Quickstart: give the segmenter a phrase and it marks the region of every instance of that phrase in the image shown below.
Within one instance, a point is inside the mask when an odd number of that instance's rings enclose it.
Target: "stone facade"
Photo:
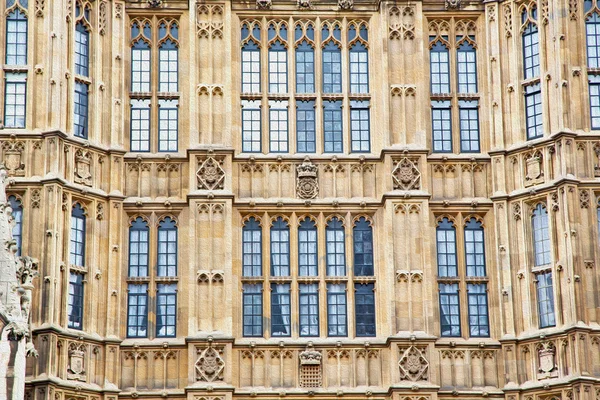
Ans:
[[[39,289],[31,293],[31,337],[39,356],[27,359],[25,400],[186,399],[190,400],[309,399],[429,400],[463,398],[600,400],[600,260],[597,201],[600,191],[600,135],[592,130],[588,77],[598,72],[586,67],[584,2],[580,0],[74,0],[8,0],[7,8],[22,7],[27,20],[27,64],[19,67],[4,65],[3,76],[27,75],[25,129],[0,128],[0,157],[7,171],[7,193],[22,205],[22,253],[39,258]],[[367,29],[368,39],[355,37],[369,52],[369,93],[351,93],[345,69],[341,95],[267,93],[268,53],[262,50],[262,92],[242,91],[241,40],[254,40],[263,50],[279,37],[292,65],[296,25],[303,36],[312,22],[318,58],[323,36],[342,48],[342,65],[347,65],[349,31]],[[464,225],[473,219],[484,226],[487,275],[478,280],[487,284],[490,337],[471,337],[468,327],[467,280],[438,278],[435,228],[442,220],[454,225],[461,245]],[[176,92],[130,92],[132,28],[147,25],[152,34],[136,31],[156,58],[163,28],[175,40],[179,53],[179,84]],[[346,276],[304,278],[297,275],[297,224],[306,217],[317,226],[319,254],[325,254],[325,225],[335,219],[345,232]],[[242,276],[242,228],[247,221],[256,221],[262,234],[262,268],[269,271],[269,229],[279,218],[290,226],[292,276]],[[343,152],[328,154],[319,138],[314,154],[296,153],[296,105],[303,101],[315,102],[321,127],[323,104],[343,103]],[[150,270],[157,266],[157,228],[168,219],[178,231],[176,276],[129,276],[129,227],[138,222],[148,227]],[[437,40],[450,47],[452,72],[458,45],[468,42],[477,49],[477,94],[459,94],[453,71],[451,93],[430,94],[430,48]],[[177,288],[176,337],[156,336],[156,316],[150,312],[146,337],[128,338],[128,285],[141,285],[154,308],[160,284]],[[554,327],[539,329],[531,215],[539,204],[549,213],[550,261],[545,268],[553,274]],[[292,286],[292,336],[279,337],[269,334],[272,283]],[[352,228],[362,218],[373,228],[374,272],[372,276],[353,276]],[[316,337],[302,337],[298,331],[298,283],[319,285],[320,325]],[[325,293],[329,284],[348,288],[348,336],[328,337]],[[438,285],[452,281],[459,286],[461,335],[442,337]],[[481,152],[459,152],[458,106],[464,101],[478,102]],[[244,337],[242,316],[243,285],[263,285],[263,336]],[[357,338],[353,292],[361,285],[375,285],[376,335]],[[282,103],[290,113],[290,152],[268,153],[267,108]],[[454,146],[446,153],[433,152],[431,103],[451,103]],[[348,109],[355,103],[368,103],[370,118],[368,152],[350,153]],[[533,11],[540,41],[540,72],[537,80],[523,79],[522,34]],[[131,101],[149,105],[152,126],[149,152],[131,151]],[[176,151],[158,152],[157,120],[160,106],[176,101],[179,118]],[[261,152],[242,152],[242,107],[259,105],[263,111]],[[542,137],[527,141],[524,93],[533,85],[541,86]],[[88,29],[90,48],[89,75],[79,75],[74,63],[75,27],[79,22]],[[69,276],[79,275],[83,289],[81,329],[68,328]],[[81,211],[86,252],[81,266],[70,263],[70,238],[74,207]],[[74,135],[75,90],[79,83],[87,86],[89,106],[86,139]],[[6,20],[0,21],[0,43],[6,40]],[[158,62],[150,67],[152,83],[157,81]],[[463,246],[458,246],[458,260],[465,257]],[[318,267],[325,271],[324,255]]]

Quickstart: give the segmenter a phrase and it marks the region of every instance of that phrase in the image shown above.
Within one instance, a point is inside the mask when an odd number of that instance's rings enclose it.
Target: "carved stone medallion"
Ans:
[[[393,184],[394,189],[409,190],[420,190],[420,179],[421,175],[414,161],[405,157],[400,160],[395,162],[394,168],[392,172]]]
[[[256,9],[271,9],[272,7],[272,0],[256,0]]]
[[[221,166],[221,162],[216,160],[214,157],[207,157],[200,165],[196,173],[197,179],[198,189],[211,190],[220,189],[224,189],[225,172]]]
[[[296,168],[297,172],[297,182],[296,189],[298,197],[302,199],[312,199],[317,197],[319,191],[318,180],[318,167],[312,163],[308,157],[305,157],[303,163]]]
[[[399,361],[400,376],[402,380],[418,381],[423,380],[427,380],[428,362],[422,350],[414,346],[405,349]]]
[[[195,364],[196,370],[196,379],[200,381],[205,381],[210,382],[223,380],[223,372],[225,363],[218,350],[211,346],[199,352],[200,354]]]
[[[354,3],[354,1],[352,0],[338,0],[338,9],[343,10],[349,10],[353,9]]]
[[[461,0],[445,0],[445,9],[459,9],[461,6]]]
[[[75,158],[75,171],[74,182],[88,186],[92,186],[91,161],[89,152],[80,149],[76,151]]]

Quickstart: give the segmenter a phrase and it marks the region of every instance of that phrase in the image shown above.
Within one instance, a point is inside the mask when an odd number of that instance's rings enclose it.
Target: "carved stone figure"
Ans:
[[[427,375],[429,364],[425,356],[423,349],[420,349],[414,346],[410,346],[409,348],[405,349],[399,361],[400,376],[402,380],[419,381],[428,379]]]
[[[74,182],[88,186],[92,186],[91,161],[89,152],[80,149],[76,151],[75,158],[75,171]]]
[[[298,197],[302,199],[312,199],[317,197],[319,191],[318,180],[318,167],[312,163],[308,157],[305,157],[303,163],[296,168],[297,172],[297,183],[296,188]]]
[[[297,0],[297,7],[300,9],[311,9],[312,7],[311,0]]]
[[[212,190],[224,188],[225,172],[221,165],[221,162],[212,157],[207,157],[200,165],[196,173],[197,179],[198,189]]]
[[[225,363],[218,350],[209,345],[209,347],[198,351],[200,354],[195,364],[196,370],[196,380],[210,382],[223,380],[223,372]]]
[[[461,0],[445,0],[445,9],[459,9],[461,6]]]
[[[147,4],[149,8],[157,8],[162,6],[163,0],[147,0]]]
[[[32,343],[29,323],[31,295],[33,288],[32,280],[38,275],[38,264],[35,259],[28,257],[16,257],[16,251],[15,242],[12,236],[11,215],[11,209],[5,191],[7,171],[1,166],[0,171],[0,243],[5,244],[0,247],[0,319],[4,326],[0,331],[0,399],[25,399],[25,384],[26,356],[31,355],[38,355]],[[9,375],[9,367],[12,371]]]
[[[420,190],[420,182],[421,174],[417,167],[415,162],[405,157],[398,161],[395,161],[395,165],[392,173],[394,189],[409,190]]]

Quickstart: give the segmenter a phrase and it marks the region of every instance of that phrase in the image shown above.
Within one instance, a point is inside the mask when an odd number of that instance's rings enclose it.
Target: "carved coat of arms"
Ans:
[[[85,352],[79,349],[73,349],[69,351],[69,363],[67,371],[67,378],[73,380],[86,381],[84,360]]]
[[[219,380],[223,380],[223,372],[225,363],[218,351],[214,347],[209,347],[200,352],[200,355],[196,362],[197,380],[210,382]]]
[[[75,157],[75,161],[74,182],[82,184],[88,186],[92,186],[91,162],[89,152],[81,150],[77,150]]]
[[[525,168],[526,166],[525,186],[530,186],[536,184],[542,183],[544,179],[542,168],[542,156],[537,152],[527,157]]]
[[[308,157],[306,157],[301,165],[297,166],[297,184],[296,188],[299,199],[312,199],[317,197],[319,189],[318,182],[318,167],[312,163]]]
[[[4,142],[2,147],[4,151],[4,164],[7,170],[7,174],[10,176],[24,176],[25,172],[25,166],[22,160],[22,156],[24,149],[24,145],[22,142],[14,141],[8,141]]]

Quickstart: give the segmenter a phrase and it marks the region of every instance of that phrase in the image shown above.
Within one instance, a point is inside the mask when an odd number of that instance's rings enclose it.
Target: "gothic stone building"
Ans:
[[[40,356],[27,359],[26,400],[186,399],[191,400],[353,400],[548,399],[593,400],[600,399],[600,256],[597,201],[600,183],[600,0],[2,0],[0,56],[2,60],[0,158],[5,166],[18,252],[39,259],[39,278],[31,305],[32,340]]]

